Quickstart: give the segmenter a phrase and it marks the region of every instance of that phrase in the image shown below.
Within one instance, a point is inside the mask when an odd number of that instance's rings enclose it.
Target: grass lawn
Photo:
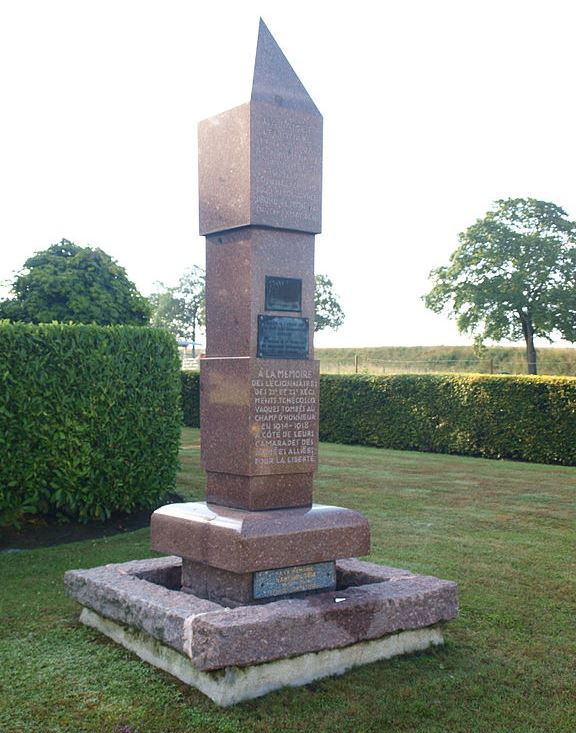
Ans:
[[[78,623],[78,606],[63,595],[62,576],[65,570],[152,556],[147,528],[97,539],[0,555],[0,732],[5,733],[99,732],[162,733],[267,731],[358,732],[493,733],[574,733],[576,729],[576,647],[575,532],[576,468],[546,466],[323,444],[315,501],[346,506],[363,512],[370,518],[373,538],[371,560],[455,580],[460,584],[461,615],[446,628],[446,646],[439,650],[374,664],[300,688],[282,690],[222,711],[201,695]],[[199,468],[199,431],[184,429],[179,490],[189,498],[202,498],[203,477]]]

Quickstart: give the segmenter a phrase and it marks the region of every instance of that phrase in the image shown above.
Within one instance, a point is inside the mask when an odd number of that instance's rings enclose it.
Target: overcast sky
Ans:
[[[555,202],[576,219],[576,104],[574,100],[576,61],[576,3],[566,0],[445,0],[379,1],[171,0],[0,0],[0,280],[8,280],[30,255],[63,238],[104,249],[122,265],[142,293],[150,294],[156,280],[173,285],[187,266],[204,262],[204,240],[198,236],[196,122],[249,100],[259,16],[263,18],[325,118],[323,233],[316,238],[317,270],[331,277],[347,316],[344,328],[316,336],[317,346],[409,345],[469,343],[446,317],[429,313],[422,304],[430,269],[446,263],[460,232],[484,214],[497,198],[533,197]]]

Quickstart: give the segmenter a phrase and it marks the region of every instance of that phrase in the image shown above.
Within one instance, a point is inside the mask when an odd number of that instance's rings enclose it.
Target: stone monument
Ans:
[[[314,308],[314,240],[321,227],[322,117],[264,23],[260,23],[251,101],[199,124],[200,232],[206,236],[206,352],[201,361],[201,430],[207,501],[167,505],[154,512],[151,523],[152,547],[170,557],[67,572],[67,591],[84,606],[81,619],[154,664],[197,687],[223,706],[288,684],[297,685],[359,665],[443,642],[439,625],[457,614],[456,584],[350,558],[369,553],[369,526],[365,517],[349,509],[313,504],[313,475],[317,465],[319,386],[319,364],[313,358]]]
[[[192,593],[231,606],[291,593],[336,588],[335,560],[369,553],[369,530],[366,518],[350,510],[312,504],[313,475],[317,465],[319,385],[319,363],[313,359],[314,307],[314,240],[321,227],[322,117],[264,24],[260,24],[251,102],[199,123],[199,166],[200,230],[206,237],[206,351],[201,361],[201,407],[202,459],[207,478],[207,503],[173,505],[157,510],[152,519],[152,547],[183,558],[182,585]]]

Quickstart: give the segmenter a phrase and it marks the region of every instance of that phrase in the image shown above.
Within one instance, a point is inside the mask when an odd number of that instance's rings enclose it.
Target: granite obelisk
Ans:
[[[201,389],[202,459],[207,472],[207,498],[210,502],[252,510],[306,506],[312,503],[312,477],[317,465],[319,366],[313,359],[314,310],[314,236],[321,229],[322,117],[265,25],[261,20],[250,102],[199,124],[199,156],[200,232],[206,235],[206,294],[207,343],[202,368]]]
[[[314,309],[314,240],[321,227],[322,117],[264,23],[260,22],[251,98],[250,102],[199,123],[199,231],[206,236],[206,350],[201,362],[201,452],[207,478],[206,503],[167,507],[156,512],[151,523],[153,548],[183,557],[182,583],[184,590],[221,603],[237,605],[304,592],[336,588],[336,560],[369,552],[369,522],[355,511],[312,504],[313,475],[317,465],[319,386],[319,363],[313,359]]]
[[[207,474],[207,501],[162,506],[151,517],[151,546],[170,556],[66,572],[66,591],[82,605],[81,622],[97,629],[151,663],[199,689],[220,705],[229,705],[287,685],[300,685],[367,663],[443,643],[441,625],[458,614],[456,583],[354,559],[369,552],[368,521],[354,510],[312,504],[312,476],[317,463],[318,421],[318,365],[313,358],[314,237],[320,230],[322,117],[265,26],[261,21],[251,101],[200,124],[200,226],[207,245],[207,350],[201,365],[202,457]]]

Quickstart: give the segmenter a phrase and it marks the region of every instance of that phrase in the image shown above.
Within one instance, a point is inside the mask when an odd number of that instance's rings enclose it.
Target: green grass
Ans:
[[[461,615],[446,628],[446,646],[439,650],[374,664],[301,688],[282,690],[222,711],[201,695],[78,623],[78,607],[63,595],[62,576],[65,570],[150,556],[148,529],[80,543],[0,555],[0,731],[4,733],[111,732],[123,725],[144,733],[308,731],[312,733],[387,731],[411,733],[573,733],[576,729],[575,683],[576,613],[574,534],[576,468],[537,465],[346,446],[322,445],[315,501],[352,507],[369,515],[373,537],[372,560],[456,580],[460,584]],[[198,430],[184,429],[179,490],[191,498],[202,498],[203,479],[199,468]]]
[[[323,348],[315,349],[315,358],[319,359],[321,372],[326,373],[351,373],[355,371],[355,357],[357,357],[357,366],[360,373],[376,374],[449,372],[454,373],[501,373],[522,374],[526,373],[525,348],[497,346],[487,348],[481,358],[476,357],[473,346],[415,346],[409,347],[391,346],[387,347],[346,348]],[[538,349],[538,373],[544,375],[576,376],[576,348],[563,348],[545,347]]]

